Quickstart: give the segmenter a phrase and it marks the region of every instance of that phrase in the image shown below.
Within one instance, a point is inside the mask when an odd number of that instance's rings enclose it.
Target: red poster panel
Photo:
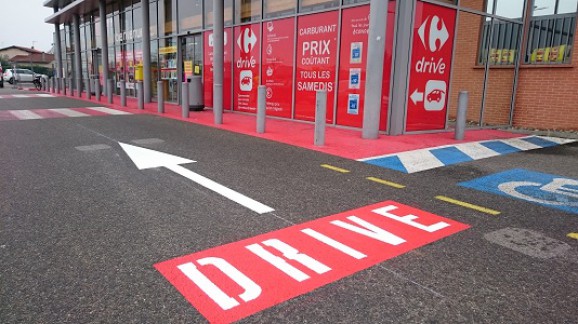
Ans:
[[[294,36],[295,30],[293,17],[274,21],[269,21],[263,24],[262,69],[262,77],[263,83],[266,87],[267,109],[267,115],[289,118],[291,118],[293,79],[293,55],[294,41]]]
[[[204,57],[203,62],[204,66],[203,70],[204,80],[204,102],[206,107],[213,107],[213,31],[204,32]],[[223,107],[227,110],[231,110],[231,95],[232,91],[231,86],[231,71],[232,57],[231,53],[232,33],[232,28],[225,28],[224,33],[224,69],[223,92]]]
[[[456,10],[428,3],[418,1],[416,9],[416,21],[414,31],[413,51],[411,59],[411,66],[407,112],[406,131],[420,131],[445,129],[446,123],[447,101],[450,77],[452,52],[455,27]]]
[[[155,268],[211,323],[230,323],[323,286],[392,258],[466,229],[468,225],[392,201],[384,202],[318,219],[276,231],[155,264]]]
[[[296,97],[295,118],[300,120],[315,121],[315,99],[317,90],[327,90],[327,123],[333,123],[334,96],[336,91],[335,78],[335,72],[337,57],[337,37],[338,11],[333,11],[324,13],[308,15],[299,17],[298,22],[297,66],[296,85]]]
[[[342,16],[340,60],[337,117],[337,124],[345,126],[362,127],[365,89],[369,20],[369,6],[363,6],[343,10]],[[395,1],[390,1],[387,20],[386,49],[384,58],[381,111],[380,118],[380,130],[385,131],[387,126],[391,68],[391,63],[394,35],[395,11]]]
[[[362,127],[366,75],[367,55],[367,47],[369,24],[369,6],[363,6],[343,10],[342,14],[341,37],[341,42],[338,93],[338,103],[336,121],[338,125],[357,127]]]
[[[395,29],[396,13],[396,1],[389,1],[386,36],[386,46],[384,60],[382,83],[382,96],[381,107],[380,126],[380,130],[386,131],[388,126],[389,99],[391,87],[391,79],[392,63],[394,39],[395,35],[394,33]]]
[[[260,24],[253,24],[235,27],[234,34],[235,43],[234,46],[234,78],[233,82],[234,96],[234,110],[249,112],[256,112],[257,106],[258,87],[260,83],[259,73],[260,69]]]

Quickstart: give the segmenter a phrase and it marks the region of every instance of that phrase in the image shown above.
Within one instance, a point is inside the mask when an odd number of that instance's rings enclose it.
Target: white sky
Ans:
[[[1,17],[0,32],[0,48],[2,48],[14,45],[26,47],[30,47],[34,44],[35,49],[42,51],[48,51],[52,48],[53,39],[54,25],[44,23],[44,19],[53,14],[53,9],[41,6],[45,0],[0,0],[0,13]]]

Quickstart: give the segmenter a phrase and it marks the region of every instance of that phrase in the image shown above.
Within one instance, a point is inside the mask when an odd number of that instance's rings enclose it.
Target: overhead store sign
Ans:
[[[225,245],[159,263],[155,266],[181,293],[191,303],[211,322],[232,322],[313,290],[394,257],[466,229],[467,225],[392,201],[381,203],[341,213]]]
[[[455,26],[456,10],[428,3],[418,2],[416,9],[416,27],[414,34],[413,50],[411,63],[410,84],[410,92],[407,113],[406,131],[436,130],[445,128],[452,55]]]

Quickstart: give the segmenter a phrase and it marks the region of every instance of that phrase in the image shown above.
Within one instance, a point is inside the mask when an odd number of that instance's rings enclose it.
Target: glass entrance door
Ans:
[[[182,37],[181,48],[181,66],[182,76],[181,80],[184,81],[185,79],[191,82],[192,77],[195,75],[201,76],[202,72],[202,62],[203,56],[202,37],[201,33],[193,35]]]

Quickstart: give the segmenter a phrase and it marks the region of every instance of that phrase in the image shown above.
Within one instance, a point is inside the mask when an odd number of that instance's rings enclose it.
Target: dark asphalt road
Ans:
[[[524,168],[578,180],[578,144],[574,144],[502,156],[409,175],[290,146],[196,125],[147,115],[0,121],[0,323],[184,323],[205,322],[205,318],[152,266],[156,263],[371,204],[392,200],[470,225],[469,229],[384,262],[243,319],[246,323],[464,323],[575,323],[578,316],[578,241],[565,236],[578,230],[578,215],[514,199],[461,187],[457,183],[514,168]],[[257,214],[166,169],[139,170],[118,145],[120,141],[198,161],[182,166],[276,209],[274,213]],[[548,258],[525,254],[491,241],[488,234],[505,229],[526,229],[554,240],[541,248],[542,253],[557,247]],[[0,99],[0,110],[78,107],[88,106],[85,102],[58,98],[35,99]],[[439,194],[502,212],[494,216],[437,200]],[[402,190],[366,180],[370,176],[406,185]],[[352,171],[344,175],[321,167],[324,163]],[[535,238],[526,248],[541,247]]]

